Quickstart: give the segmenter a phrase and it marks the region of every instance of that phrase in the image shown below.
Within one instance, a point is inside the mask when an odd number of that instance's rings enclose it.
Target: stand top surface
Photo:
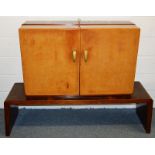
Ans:
[[[145,102],[152,101],[152,99],[148,93],[140,82],[135,82],[134,85],[134,91],[132,95],[113,95],[95,96],[59,96],[41,97],[42,96],[38,97],[34,98],[35,97],[29,98],[28,99],[25,95],[24,90],[24,84],[22,83],[15,83],[12,88],[5,101],[6,102],[12,104],[20,104],[21,102],[21,105],[25,103],[28,104],[28,102],[32,104],[33,104],[39,101],[40,102],[46,103],[47,101],[47,104],[54,103],[59,104],[59,100],[63,105],[63,103],[67,104],[67,103],[71,104],[73,100],[74,101],[76,102],[72,104],[79,104],[81,100],[81,104],[86,102],[86,104],[92,103],[93,100],[95,104],[96,103],[103,102],[108,103],[129,103],[133,102],[141,103]],[[62,102],[63,101],[65,102]],[[68,101],[70,102],[67,102]]]

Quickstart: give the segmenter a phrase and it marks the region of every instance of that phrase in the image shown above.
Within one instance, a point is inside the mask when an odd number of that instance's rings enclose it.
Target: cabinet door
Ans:
[[[60,26],[22,26],[19,31],[20,35],[20,42],[22,59],[23,73],[24,82],[26,95],[30,96],[45,95],[79,95],[79,60],[80,36],[80,32],[78,27],[74,26],[70,27]],[[76,60],[73,62],[73,55]]]
[[[124,94],[131,94],[133,91],[133,87],[134,81],[137,55],[139,39],[139,30],[136,26],[132,25],[121,25],[123,26],[115,25],[105,26],[81,26],[81,51],[82,53],[80,67],[80,95],[89,95]],[[84,61],[84,50],[85,52],[85,59],[87,56],[87,61]]]

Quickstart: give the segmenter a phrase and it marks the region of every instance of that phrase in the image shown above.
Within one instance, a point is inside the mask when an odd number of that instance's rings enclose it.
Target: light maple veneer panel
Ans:
[[[140,29],[133,25],[120,25],[122,26],[116,25],[107,25],[105,26],[81,26],[81,50],[82,52],[80,68],[80,95],[87,95],[120,94],[131,94],[133,91],[133,87],[135,75],[136,64],[138,48]],[[88,50],[88,61],[85,63],[83,54],[84,50]]]
[[[79,95],[79,57],[78,53],[80,49],[80,33],[78,27],[73,27],[69,28],[64,26],[57,27],[47,26],[23,26],[19,29],[20,37],[20,44],[22,57],[23,75],[26,95],[30,96],[45,95]],[[72,50],[77,50],[77,57],[76,62],[73,62],[72,57]]]

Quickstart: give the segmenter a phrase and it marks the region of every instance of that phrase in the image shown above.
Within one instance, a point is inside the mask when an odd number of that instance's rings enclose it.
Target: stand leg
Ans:
[[[153,101],[148,101],[147,103],[143,104],[137,104],[137,106],[136,111],[138,116],[140,120],[143,125],[144,129],[145,129],[146,133],[150,133],[151,131],[152,114],[153,108]]]
[[[4,104],[5,119],[5,134],[6,136],[10,136],[11,131],[18,115],[18,107],[11,107],[11,106],[9,103],[8,105],[6,101]]]

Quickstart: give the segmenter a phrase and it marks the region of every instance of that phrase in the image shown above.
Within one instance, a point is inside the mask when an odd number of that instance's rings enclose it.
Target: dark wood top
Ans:
[[[21,25],[135,25],[135,24],[129,21],[26,21],[26,22]]]
[[[8,96],[5,101],[7,104],[18,105],[52,105],[50,104],[57,105],[81,105],[85,104],[89,105],[94,104],[106,104],[131,103],[142,103],[152,101],[152,99],[140,82],[135,82],[134,85],[134,93],[131,95],[119,95],[111,96],[113,95],[95,96],[57,96],[31,97],[27,98],[25,95],[24,90],[24,84],[22,83],[15,83],[12,88]]]
[[[21,25],[78,25],[79,22],[77,21],[26,21],[26,22]]]

